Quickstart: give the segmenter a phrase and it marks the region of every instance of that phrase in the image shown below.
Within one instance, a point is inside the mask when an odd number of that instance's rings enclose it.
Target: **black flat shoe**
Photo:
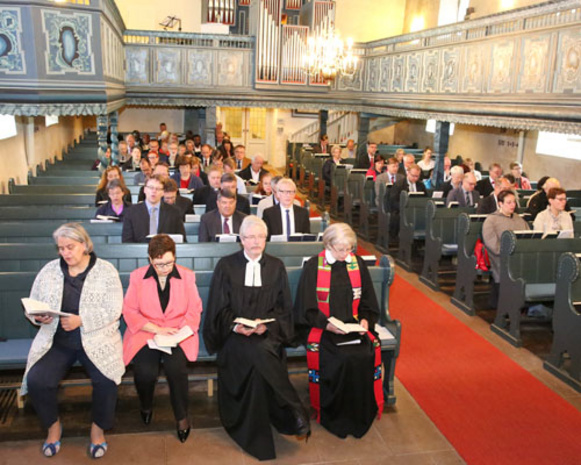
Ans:
[[[152,411],[150,410],[148,411],[144,410],[140,410],[141,417],[143,422],[145,425],[149,425],[151,423],[152,419]]]
[[[307,417],[298,416],[296,422],[296,433],[295,435],[296,439],[300,441],[305,440],[306,443],[311,435],[310,423]]]
[[[190,433],[191,428],[189,425],[187,429],[179,429],[179,427],[178,426],[177,433],[178,439],[179,439],[181,443],[185,443],[186,439],[187,440]]]

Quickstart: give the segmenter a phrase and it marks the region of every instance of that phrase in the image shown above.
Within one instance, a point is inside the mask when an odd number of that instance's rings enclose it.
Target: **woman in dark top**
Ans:
[[[150,265],[142,267],[131,273],[129,287],[124,301],[123,314],[127,327],[123,343],[124,360],[125,364],[133,363],[135,385],[140,399],[140,411],[143,422],[148,425],[152,419],[154,391],[162,358],[169,386],[171,402],[177,426],[177,434],[180,441],[185,443],[191,430],[188,418],[188,381],[187,362],[196,360],[198,353],[198,330],[201,318],[202,304],[196,285],[194,272],[176,264],[175,243],[168,235],[160,234],[153,237],[149,243],[148,252]],[[170,354],[148,347],[148,341],[154,339],[155,335],[173,335],[187,326],[194,333],[171,349]]]
[[[200,188],[204,185],[202,181],[199,177],[192,173],[193,165],[193,157],[179,157],[176,163],[177,171],[172,177],[176,182],[178,189],[185,189],[194,190]]]
[[[333,165],[337,165],[341,164],[341,149],[339,145],[333,145],[331,149],[331,157],[326,160],[324,164],[322,169],[322,173],[323,179],[327,185],[331,185],[331,181],[332,169]]]
[[[352,252],[357,243],[356,235],[346,223],[335,223],[326,229],[323,237],[324,251],[313,257],[305,264],[299,284],[295,305],[295,317],[302,343],[307,343],[307,361],[309,372],[319,376],[309,376],[311,404],[317,413],[317,420],[328,430],[339,437],[344,438],[350,434],[357,438],[361,437],[369,430],[376,415],[381,416],[384,404],[381,380],[381,347],[374,328],[379,316],[379,308],[369,272],[363,260]],[[332,316],[344,323],[357,323],[366,330],[346,334],[328,320]]]
[[[233,146],[232,142],[228,139],[224,139],[221,146],[220,145],[219,150],[222,154],[222,158],[225,159],[230,158],[234,158]]]
[[[96,190],[95,206],[99,206],[109,200],[107,189],[108,183],[114,179],[120,180],[122,186],[123,196],[123,200],[128,204],[132,204],[131,194],[128,188],[126,187],[121,170],[118,166],[108,166],[102,174],[102,176]]]
[[[48,429],[48,434],[42,449],[44,456],[51,457],[58,453],[61,446],[62,425],[58,413],[58,385],[76,361],[80,362],[90,376],[93,385],[91,441],[89,451],[93,458],[102,457],[108,448],[103,431],[112,428],[117,395],[117,387],[125,370],[122,358],[122,345],[119,324],[123,300],[123,290],[117,271],[110,263],[97,258],[93,252],[92,242],[86,231],[78,223],[68,223],[58,228],[53,235],[61,258],[50,262],[38,273],[30,294],[31,298],[48,304],[51,309],[70,314],[70,316],[53,316],[47,315],[27,316],[33,323],[40,326],[29,353],[21,394],[27,393],[44,427]]]
[[[192,174],[200,178],[202,181],[204,185],[208,185],[208,177],[206,173],[202,170],[201,163],[200,159],[196,156],[192,156]]]
[[[121,183],[119,179],[114,179],[108,183],[107,190],[109,201],[98,208],[95,216],[102,216],[115,217],[118,221],[122,221],[127,208],[128,208],[132,205],[125,202],[123,196],[124,196]]]

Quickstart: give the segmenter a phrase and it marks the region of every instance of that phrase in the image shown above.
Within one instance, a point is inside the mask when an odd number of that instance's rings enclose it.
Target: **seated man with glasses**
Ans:
[[[228,434],[248,453],[260,460],[276,459],[271,423],[281,434],[296,435],[298,439],[306,438],[310,433],[309,417],[289,379],[284,347],[293,340],[292,302],[287,274],[283,262],[278,258],[265,254],[267,231],[265,223],[256,216],[246,216],[240,228],[240,234],[243,250],[220,259],[213,274],[206,311],[203,334],[206,347],[211,354],[217,352],[219,409],[221,421]],[[240,317],[253,321],[254,327],[235,321]]]
[[[237,197],[236,193],[226,189],[220,189],[218,192],[217,209],[212,210],[202,215],[199,230],[199,242],[215,242],[217,234],[238,234],[242,221],[246,215],[236,210],[236,201]]]
[[[145,201],[136,205],[132,209],[128,209],[125,215],[122,232],[122,242],[136,243],[147,242],[148,236],[153,236],[159,233],[172,234],[181,234],[185,240],[185,230],[180,210],[176,207],[162,202],[165,178],[159,175],[154,175],[146,180],[145,189]]]
[[[279,203],[272,207],[266,209],[263,214],[263,218],[268,228],[268,237],[275,235],[284,235],[288,238],[295,233],[310,233],[310,226],[309,213],[307,209],[294,205],[294,201],[296,190],[295,184],[291,179],[283,178],[278,182],[276,187]]]

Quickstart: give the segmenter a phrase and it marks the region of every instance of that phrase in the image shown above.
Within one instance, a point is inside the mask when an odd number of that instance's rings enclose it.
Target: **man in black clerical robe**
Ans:
[[[345,254],[339,259],[334,258],[332,252],[338,246],[350,250],[344,241],[349,232],[356,244],[356,236],[347,225],[336,223],[329,228],[345,227],[334,236],[338,239],[329,244],[324,236],[325,251],[320,255],[312,257],[305,263],[297,292],[295,304],[295,318],[299,335],[298,341],[306,345],[312,328],[319,328],[322,332],[318,346],[318,365],[312,374],[309,365],[309,382],[318,384],[318,392],[316,401],[310,384],[311,404],[317,412],[320,424],[341,439],[351,435],[359,439],[367,433],[378,413],[378,408],[383,409],[383,394],[381,384],[381,362],[378,367],[377,353],[379,340],[373,330],[379,317],[379,309],[371,277],[363,260],[351,253]],[[327,286],[319,287],[318,275],[321,266],[328,266],[330,270],[330,285],[328,289],[329,317],[334,317],[345,323],[360,323],[364,321],[373,334],[331,332],[335,329],[321,309],[317,296]],[[360,289],[354,294],[348,266],[354,259],[357,263],[361,280]],[[355,294],[360,298],[357,308],[358,320],[354,318],[353,302]]]
[[[272,433],[271,424],[282,434],[308,437],[310,430],[308,415],[288,377],[284,345],[290,342],[293,337],[292,303],[286,270],[281,260],[263,253],[266,242],[267,231],[265,223],[256,216],[247,216],[240,227],[240,235],[244,250],[222,258],[216,266],[212,279],[203,333],[206,346],[210,353],[217,352],[219,413],[222,423],[229,435],[247,452],[260,460],[268,460],[276,457]],[[259,325],[255,330],[234,321],[238,316],[253,320],[275,318],[273,322]]]

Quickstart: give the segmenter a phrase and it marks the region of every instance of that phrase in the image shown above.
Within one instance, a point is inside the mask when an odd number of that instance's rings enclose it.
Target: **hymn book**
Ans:
[[[187,325],[180,329],[177,333],[169,335],[156,334],[153,339],[153,340],[157,346],[165,348],[177,347],[177,345],[194,334],[193,330]]]
[[[258,325],[262,324],[266,324],[275,321],[275,319],[274,318],[264,319],[252,320],[245,318],[241,317],[237,317],[234,321],[234,323],[241,324],[248,327],[252,328],[256,328]]]
[[[21,301],[24,307],[26,314],[32,316],[61,316],[66,317],[71,316],[71,314],[51,309],[48,304],[34,299],[28,298],[22,298]]]
[[[345,323],[338,319],[334,317],[329,317],[328,320],[331,324],[347,334],[352,333],[368,332],[365,328],[359,324],[355,323]]]

